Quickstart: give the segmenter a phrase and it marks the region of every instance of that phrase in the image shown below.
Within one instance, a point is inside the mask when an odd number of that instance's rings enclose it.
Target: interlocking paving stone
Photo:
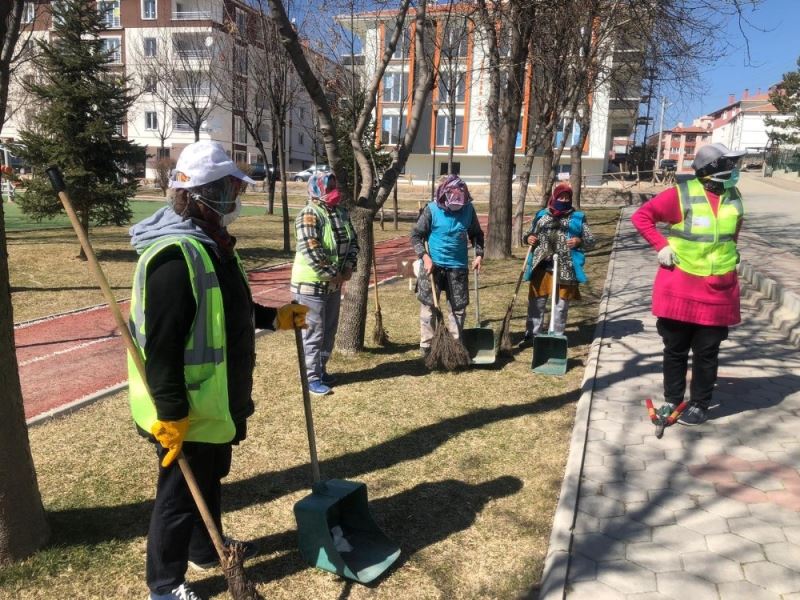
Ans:
[[[720,583],[718,586],[719,595],[721,600],[781,600],[781,596],[747,581],[738,581],[734,582]]]
[[[674,600],[667,596],[666,596],[657,592],[644,592],[646,593],[629,594],[625,596],[626,600]]]
[[[734,472],[734,479],[740,483],[745,484],[764,492],[776,491],[785,489],[781,480],[776,477],[764,476],[763,474],[755,472]]]
[[[653,572],[625,560],[607,562],[603,564],[603,568],[597,573],[597,579],[612,588],[623,593],[633,593],[645,591],[656,591],[656,580]]]
[[[611,498],[624,502],[642,502],[648,500],[648,496],[647,492],[638,488],[621,483],[610,483],[602,485],[602,495]]]
[[[635,503],[628,503],[626,506],[626,515],[633,520],[644,524],[651,527],[656,527],[675,524],[676,522],[674,511],[671,510],[651,501],[647,502]]]
[[[597,581],[586,581],[582,582],[576,582],[569,585],[567,592],[567,597],[571,600],[625,600],[625,595],[606,585]]]
[[[596,561],[605,561],[617,559],[624,557],[624,552],[625,544],[601,533],[589,533],[575,536],[573,547],[574,552]]]
[[[700,506],[703,510],[717,515],[726,518],[743,517],[748,516],[750,512],[747,504],[739,501],[723,497],[710,498],[705,498],[701,501]]]
[[[597,564],[595,561],[581,555],[574,555],[570,561],[570,577],[572,581],[591,581],[597,579]]]
[[[668,526],[656,527],[653,531],[653,541],[666,546],[678,552],[688,552],[706,550],[707,546],[704,536],[696,532],[679,525],[666,525]]]
[[[676,521],[680,525],[702,534],[709,534],[724,533],[729,531],[728,524],[725,519],[700,509],[695,508],[691,508],[675,512]]]
[[[750,511],[753,516],[767,523],[778,526],[782,528],[796,526],[800,525],[800,513],[782,507],[769,504],[756,504],[749,506]]]
[[[760,544],[785,541],[785,537],[780,527],[769,524],[755,517],[740,517],[729,519],[728,523],[732,532]]]
[[[746,579],[771,591],[780,594],[800,591],[800,573],[791,570],[779,565],[769,562],[761,562],[751,563],[743,565]]]
[[[742,563],[759,561],[764,559],[764,555],[762,546],[738,535],[726,533],[726,534],[710,535],[706,537],[707,546],[711,551]]]
[[[693,553],[683,553],[681,557],[686,571],[714,583],[718,583],[738,581],[744,579],[742,570],[738,562],[732,560],[712,552],[697,552]]]
[[[603,496],[590,496],[588,497],[582,497],[579,502],[579,507],[581,511],[599,518],[607,518],[621,515],[625,513],[625,507],[623,503],[617,500]]]
[[[627,545],[626,554],[627,559],[636,563],[656,573],[662,572],[677,571],[682,569],[682,564],[679,555],[673,550],[661,545],[650,542],[636,543]]]
[[[676,599],[709,600],[717,598],[716,588],[715,585],[706,580],[682,571],[677,572],[657,573],[656,575],[658,591],[671,597]]]
[[[764,545],[764,550],[769,561],[778,564],[800,573],[800,547],[795,544],[787,542],[780,542],[778,543]]]
[[[784,527],[783,531],[788,541],[796,545],[800,545],[800,526],[791,526],[789,527]]]
[[[599,531],[615,539],[622,540],[627,543],[650,541],[652,536],[652,528],[646,525],[633,520],[623,514],[623,516],[600,520]]]

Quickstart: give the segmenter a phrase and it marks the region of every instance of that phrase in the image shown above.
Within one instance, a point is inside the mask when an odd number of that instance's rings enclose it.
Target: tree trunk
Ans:
[[[270,176],[268,186],[268,202],[267,213],[270,215],[274,215],[275,191],[277,178]],[[273,142],[272,149],[272,161],[273,169],[277,169],[277,173],[282,175],[278,157],[278,150],[276,144]]]
[[[514,213],[512,223],[512,247],[519,247],[522,243],[523,227],[524,215],[527,191],[530,181],[530,176],[535,155],[535,152],[528,152],[525,157],[522,170],[518,171],[516,199],[514,205]]]
[[[90,215],[88,207],[83,209],[78,209],[81,226],[86,235],[88,240]],[[78,258],[83,261],[87,261],[89,259],[85,253],[83,246],[81,245],[79,254]]]
[[[342,304],[344,309],[341,314],[338,329],[336,344],[337,349],[344,353],[356,353],[363,349],[366,325],[368,290],[371,272],[372,250],[374,243],[373,224],[376,211],[355,206],[350,211],[351,221],[360,244],[357,261],[357,269],[354,273],[352,278],[346,285]]]
[[[580,209],[582,185],[582,144],[577,144],[570,147],[570,162],[571,166],[570,173],[570,183],[573,191],[572,204],[575,209]]]
[[[555,163],[555,154],[552,141],[551,139],[550,143],[545,145],[543,156],[542,181],[541,198],[540,207],[546,207],[553,187],[553,167]]]
[[[278,158],[280,167],[281,179],[281,201],[282,209],[283,239],[283,251],[287,253],[291,250],[289,211],[288,206],[288,195],[285,154],[284,150],[283,135],[278,135]]]
[[[11,297],[3,210],[0,202],[0,388],[4,390],[3,400],[0,404],[0,564],[6,564],[27,557],[46,542],[49,534],[30,449],[28,434],[25,419],[15,346]]]
[[[512,171],[512,166],[514,162],[517,123],[516,118],[513,124],[506,122],[502,123],[497,137],[494,141],[491,165],[491,182],[488,233],[486,247],[486,257],[490,259],[509,258],[511,254]]]

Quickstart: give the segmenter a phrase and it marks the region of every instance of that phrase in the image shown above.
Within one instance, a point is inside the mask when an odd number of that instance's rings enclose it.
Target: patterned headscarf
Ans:
[[[560,183],[554,187],[548,204],[548,208],[551,214],[556,217],[562,217],[572,211],[572,198],[573,192],[569,183]]]
[[[331,206],[335,206],[339,201],[339,195],[337,187],[337,182],[335,174],[331,173],[315,173],[309,178],[308,185],[308,191],[309,197],[319,200]]]
[[[438,206],[445,209],[453,212],[461,210],[467,204],[472,200],[466,184],[458,175],[450,174],[437,188],[435,198]]]

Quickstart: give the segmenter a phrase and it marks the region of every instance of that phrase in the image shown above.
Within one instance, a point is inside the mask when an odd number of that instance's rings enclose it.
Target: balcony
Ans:
[[[221,23],[221,8],[215,6],[207,0],[198,0],[190,1],[174,1],[172,8],[172,20],[182,21],[199,20],[213,20]]]

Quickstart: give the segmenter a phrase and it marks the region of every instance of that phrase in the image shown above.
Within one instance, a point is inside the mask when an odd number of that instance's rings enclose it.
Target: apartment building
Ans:
[[[454,170],[468,181],[487,182],[490,174],[492,143],[486,112],[490,87],[487,54],[472,21],[455,16],[438,26],[436,50],[438,63],[437,84],[424,111],[417,137],[406,165],[406,177],[417,183],[447,172],[448,155],[452,141]],[[589,184],[599,184],[612,156],[612,139],[632,134],[640,97],[640,79],[630,79],[623,84],[610,81],[591,95],[591,127],[583,154],[583,172]],[[410,114],[414,67],[414,23],[407,23],[379,88],[376,110],[377,138],[382,144],[392,146],[404,134]],[[352,30],[361,42],[361,54],[356,62],[364,67],[360,79],[369,81],[387,41],[392,37],[394,14],[357,14],[352,21]],[[562,172],[569,172],[569,146],[580,134],[577,124],[567,131],[568,116],[564,114],[555,141],[556,147],[566,135],[567,144],[556,168]],[[521,167],[524,157],[529,97],[526,93],[521,113],[515,167]],[[619,48],[609,60],[611,66],[630,64],[635,50]],[[542,159],[537,157],[533,169],[533,176],[542,175]],[[351,19],[341,18],[341,24],[350,29]],[[438,10],[432,6],[428,12],[433,16]]]
[[[114,61],[114,67],[129,77],[138,97],[120,128],[124,136],[147,149],[146,178],[155,177],[154,164],[160,158],[177,158],[183,147],[195,140],[195,128],[200,139],[220,141],[237,162],[251,164],[262,163],[252,135],[248,132],[243,116],[257,105],[264,109],[264,99],[252,87],[253,66],[269,62],[264,50],[255,40],[256,12],[241,0],[99,0],[96,4],[108,27],[101,36]],[[298,92],[293,100],[284,132],[288,171],[305,169],[315,160],[315,135],[308,96]],[[51,0],[34,0],[25,3],[21,44],[31,44],[31,38],[47,39],[52,33]],[[13,141],[32,109],[27,103],[18,81],[10,91],[11,110],[0,134],[5,141]],[[264,118],[255,122],[268,153],[272,143],[272,129],[269,112],[264,110]]]
[[[702,146],[713,142],[713,124],[711,119],[707,117],[702,117],[693,121],[692,125],[685,127],[681,122],[675,127],[661,132],[661,150],[657,154],[661,160],[676,160],[676,172],[681,173],[688,173],[693,171],[691,165],[697,152]],[[660,134],[656,133],[648,137],[647,145],[657,148]]]

